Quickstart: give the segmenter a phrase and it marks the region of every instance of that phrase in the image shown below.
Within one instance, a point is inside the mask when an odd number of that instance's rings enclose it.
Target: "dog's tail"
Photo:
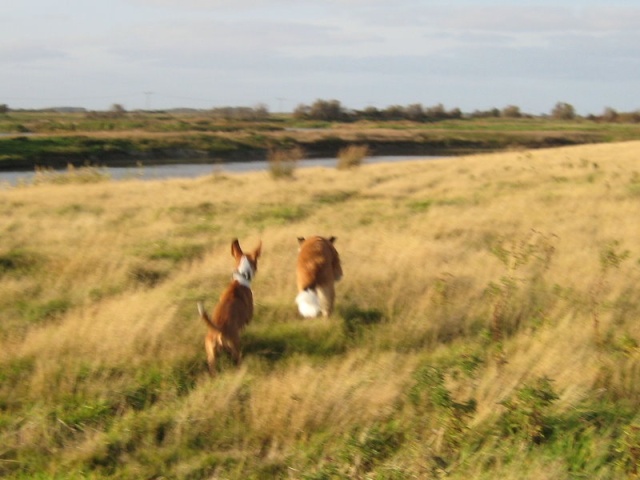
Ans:
[[[306,318],[317,317],[321,313],[320,300],[315,289],[305,289],[298,294],[296,298],[296,302],[298,306],[298,309],[301,315]]]
[[[198,311],[201,318],[207,325],[208,326],[213,329],[219,331],[219,329],[213,322],[209,315],[206,311],[204,307],[202,302],[198,301],[197,304]]]

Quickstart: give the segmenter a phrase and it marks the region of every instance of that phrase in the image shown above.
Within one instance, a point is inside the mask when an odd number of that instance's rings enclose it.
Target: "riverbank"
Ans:
[[[128,166],[92,167],[85,169],[94,174],[93,178],[105,179],[118,181],[131,179],[144,180],[155,180],[179,178],[195,178],[216,173],[240,173],[262,171],[267,171],[269,167],[267,160],[262,160],[224,162],[212,164],[208,163],[175,163]],[[24,185],[38,182],[38,176],[46,178],[59,177],[69,173],[69,169],[65,167],[64,169],[39,171],[7,170],[0,170],[0,188],[4,184],[9,186]],[[391,163],[414,160],[431,160],[443,157],[439,156],[375,156],[365,158],[363,163],[367,164],[386,163]],[[296,162],[296,168],[323,167],[328,168],[336,168],[337,158],[323,157],[322,158],[304,159]],[[83,168],[73,170],[73,172],[82,171]]]
[[[116,120],[92,126],[78,125],[64,117],[56,122],[25,122],[10,128],[14,130],[0,138],[0,170],[33,171],[36,167],[63,168],[70,164],[77,166],[89,164],[116,167],[181,163],[213,164],[223,162],[260,160],[266,158],[270,151],[297,147],[304,151],[307,158],[335,157],[341,149],[353,144],[367,144],[372,155],[406,155],[447,156],[481,152],[495,152],[523,148],[531,149],[640,139],[640,124],[605,124],[586,120],[566,122],[536,119],[455,120],[431,123],[407,122],[365,122],[309,124],[250,122],[202,123],[206,120],[182,119],[171,124],[162,123],[134,124]]]

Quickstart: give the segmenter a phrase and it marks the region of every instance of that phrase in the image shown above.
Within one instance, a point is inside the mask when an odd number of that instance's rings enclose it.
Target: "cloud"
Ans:
[[[555,32],[578,31],[595,33],[608,31],[635,30],[640,22],[640,8],[620,6],[609,4],[606,8],[590,6],[570,7],[565,5],[517,5],[498,3],[484,5],[450,4],[407,6],[401,2],[393,4],[393,8],[385,9],[368,9],[365,14],[366,21],[379,26],[402,25],[406,27],[421,26],[425,29],[444,31],[471,31],[525,33],[535,32],[541,34]]]
[[[516,5],[503,1],[426,2],[419,0],[319,0],[122,0],[112,3],[72,1],[59,10],[46,3],[34,13],[26,7],[12,6],[11,19],[0,18],[0,61],[13,70],[2,82],[5,91],[45,82],[62,90],[73,90],[72,82],[85,79],[104,91],[110,88],[174,91],[178,95],[208,98],[210,89],[223,91],[226,99],[263,95],[282,96],[282,91],[296,92],[296,97],[339,97],[340,91],[362,101],[376,101],[396,95],[419,101],[425,90],[445,96],[447,89],[457,88],[457,95],[471,96],[475,87],[483,86],[486,91],[522,91],[521,84],[547,93],[572,80],[586,85],[601,82],[600,89],[608,95],[614,85],[631,84],[640,78],[640,8],[630,1],[625,7],[620,0],[604,7],[590,0],[577,4],[564,1],[524,1]],[[30,75],[31,70],[20,67],[37,68],[42,75]]]
[[[27,64],[31,64],[37,62],[58,60],[68,57],[65,52],[55,48],[51,48],[44,46],[25,43],[11,44],[0,46],[0,62],[6,66],[12,65],[14,66]]]
[[[390,5],[383,0],[318,0],[314,1],[296,0],[129,0],[130,3],[152,7],[190,8],[195,9],[211,10],[222,9],[245,10],[249,8],[259,8],[266,7],[272,9],[282,6],[289,7],[306,8],[310,6],[326,8],[332,6],[337,6],[343,8],[346,6],[361,6],[368,7],[378,5]],[[416,2],[411,1],[407,2],[403,2],[411,4]]]

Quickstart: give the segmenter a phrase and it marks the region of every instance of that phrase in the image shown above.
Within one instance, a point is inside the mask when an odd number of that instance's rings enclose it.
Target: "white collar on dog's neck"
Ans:
[[[233,279],[237,281],[242,285],[248,288],[252,287],[251,286],[251,282],[255,273],[254,272],[252,267],[246,256],[243,255],[238,266],[237,270],[233,272]]]

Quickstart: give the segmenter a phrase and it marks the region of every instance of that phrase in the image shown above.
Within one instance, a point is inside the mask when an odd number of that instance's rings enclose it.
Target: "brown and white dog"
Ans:
[[[231,245],[231,252],[236,264],[236,268],[232,276],[232,281],[222,294],[210,317],[205,311],[202,302],[198,302],[198,312],[209,328],[205,338],[205,349],[209,371],[212,377],[215,373],[215,354],[221,348],[227,350],[236,364],[240,362],[241,357],[240,342],[240,333],[250,321],[253,315],[254,307],[251,283],[257,271],[257,260],[261,253],[261,242],[253,252],[244,254],[237,239],[234,239]]]
[[[321,314],[326,317],[330,316],[333,310],[335,298],[335,283],[341,279],[343,274],[339,255],[334,245],[335,237],[326,238],[317,236],[306,239],[298,236],[299,250],[297,261],[297,283],[298,293],[296,300],[300,314],[304,317],[315,317]]]

